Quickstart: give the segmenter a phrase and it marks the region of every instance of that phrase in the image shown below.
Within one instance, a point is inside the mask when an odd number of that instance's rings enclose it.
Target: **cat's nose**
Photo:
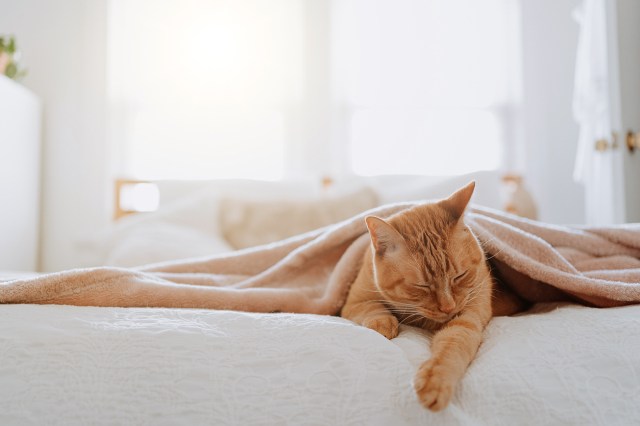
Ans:
[[[439,308],[440,311],[446,314],[449,314],[453,312],[455,308],[455,303],[451,302],[453,303],[448,303],[440,305]]]

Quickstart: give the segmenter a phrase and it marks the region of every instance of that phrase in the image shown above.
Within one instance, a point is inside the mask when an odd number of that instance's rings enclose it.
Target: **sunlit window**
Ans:
[[[115,173],[147,179],[240,178],[273,179],[302,174],[413,174],[448,175],[504,166],[506,147],[515,138],[513,119],[517,116],[519,71],[517,0],[109,0],[109,64],[110,134],[117,166]]]
[[[146,178],[217,178],[240,177],[263,179],[275,179],[283,177],[286,131],[282,106],[300,93],[300,13],[297,2],[282,0],[241,0],[237,1],[203,0],[110,0],[109,8],[109,93],[111,102],[113,143],[118,146],[119,173]]]
[[[509,0],[351,0],[338,3],[339,60],[346,101],[352,116],[349,128],[351,166],[356,173],[369,175],[386,173],[444,175],[464,173],[480,169],[498,169],[502,164],[505,138],[509,125],[505,121],[505,110],[517,108],[517,3]]]

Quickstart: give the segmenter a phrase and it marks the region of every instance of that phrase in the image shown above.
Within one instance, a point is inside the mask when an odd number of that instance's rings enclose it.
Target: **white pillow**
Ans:
[[[215,248],[229,250],[230,248],[220,236],[218,225],[218,203],[216,198],[207,192],[200,191],[150,213],[141,213],[124,217],[103,230],[77,243],[81,266],[95,266],[109,264],[113,266],[131,266],[168,259],[155,248],[150,246],[147,256],[134,255],[135,260],[129,261],[120,253],[132,253],[134,246],[137,251],[146,250],[146,246],[155,244],[151,236],[154,231],[158,233],[157,240],[164,241],[161,245],[168,249],[169,256],[188,257],[192,255],[208,254],[196,247],[211,249]],[[176,246],[181,240],[185,245],[194,244],[194,250],[187,247],[177,251]],[[175,244],[170,243],[172,237],[176,240]]]
[[[343,220],[377,206],[377,195],[371,188],[362,188],[357,191],[337,196],[324,196],[306,200],[278,199],[267,201],[248,200],[235,198],[228,198],[220,200],[220,221],[221,233],[232,246],[237,249],[250,247],[269,243],[329,225]]]
[[[150,222],[131,228],[130,232],[122,234],[114,240],[103,264],[112,266],[129,267],[165,261],[210,255],[231,251],[231,247],[221,238],[206,234],[195,229],[169,223],[157,222]]]

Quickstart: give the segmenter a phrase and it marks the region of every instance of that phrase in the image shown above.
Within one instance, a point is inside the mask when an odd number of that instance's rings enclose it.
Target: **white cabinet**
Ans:
[[[41,104],[39,99],[27,89],[0,74],[0,270],[27,271],[35,271],[38,266],[39,227],[40,219],[40,163],[41,141]]]

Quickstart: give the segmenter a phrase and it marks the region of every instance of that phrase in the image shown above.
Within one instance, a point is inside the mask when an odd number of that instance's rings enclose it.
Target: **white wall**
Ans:
[[[78,249],[77,242],[106,223],[110,212],[108,204],[108,183],[106,177],[105,114],[106,2],[99,0],[63,0],[53,1],[31,0],[0,0],[0,33],[15,34],[29,72],[23,83],[42,99],[44,108],[43,141],[41,270],[55,270],[75,266]]]
[[[584,189],[572,180],[573,169],[578,137],[578,127],[572,115],[573,80],[579,27],[572,17],[572,12],[581,0],[522,0],[523,81],[525,156],[527,182],[538,203],[541,220],[557,223],[584,223]]]
[[[30,71],[24,84],[42,98],[44,106],[43,147],[43,191],[41,269],[50,271],[75,266],[80,250],[78,242],[108,223],[111,210],[107,159],[110,155],[105,138],[106,2],[102,0],[0,0],[0,33],[14,33],[24,53],[24,60]],[[529,185],[540,205],[541,220],[562,223],[583,221],[583,191],[571,178],[578,131],[571,114],[574,65],[578,28],[570,13],[580,0],[522,0],[524,122],[526,141],[526,170]]]

